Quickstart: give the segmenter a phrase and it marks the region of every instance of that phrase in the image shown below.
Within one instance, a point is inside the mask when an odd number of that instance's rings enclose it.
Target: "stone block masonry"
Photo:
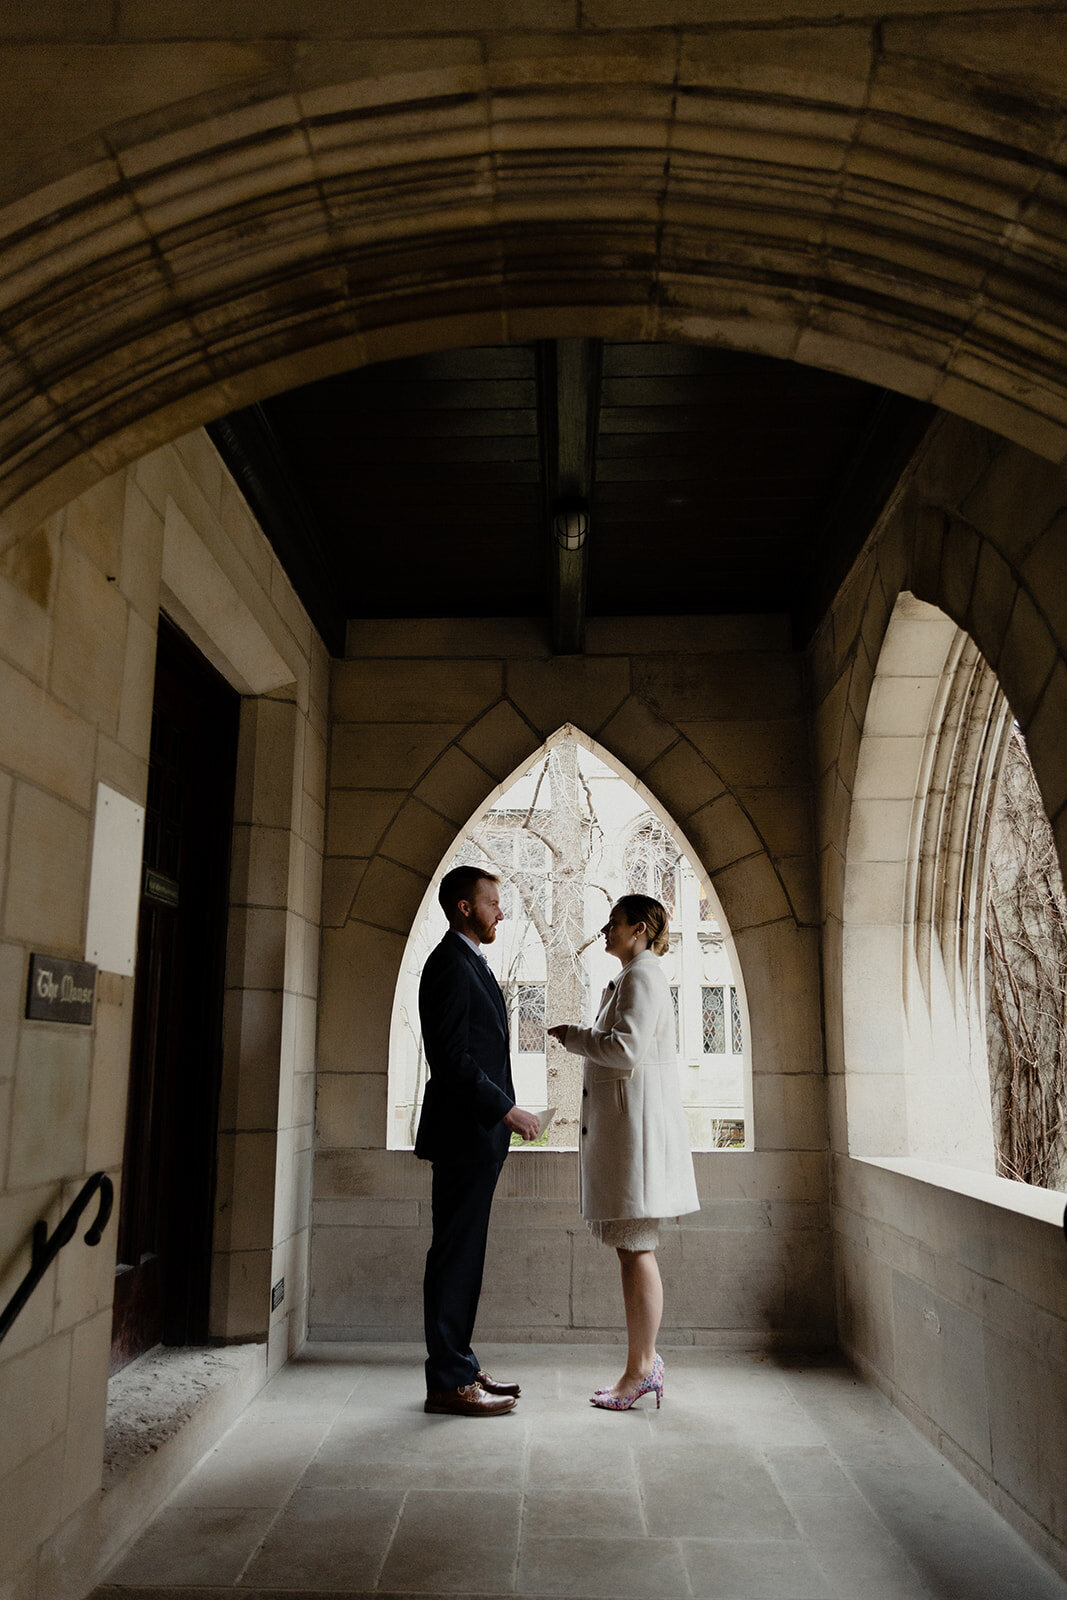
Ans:
[[[815,910],[797,872],[814,873],[803,669],[777,617],[596,620],[583,657],[554,657],[529,623],[479,620],[476,630],[442,621],[352,623],[346,660],[334,662],[325,880],[335,887],[324,929],[319,1065],[319,1109],[310,1316],[314,1336],[333,1339],[419,1337],[421,1266],[428,1239],[427,1169],[408,1152],[386,1149],[388,1043],[393,993],[406,941],[431,881],[467,823],[561,725],[574,725],[655,798],[712,878],[751,992],[754,1150],[701,1156],[701,1193],[716,1202],[712,1218],[685,1218],[665,1249],[670,1334],[681,1341],[821,1345],[833,1338],[823,1162],[826,1145]],[[620,1325],[613,1258],[592,1248],[577,1210],[575,1153],[516,1151],[504,1169],[482,1304],[482,1323],[500,1338],[612,1338]],[[779,1202],[807,1203],[801,1232]]]

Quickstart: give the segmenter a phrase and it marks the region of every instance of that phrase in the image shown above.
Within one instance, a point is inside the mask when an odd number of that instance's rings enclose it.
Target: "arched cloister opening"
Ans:
[[[670,951],[663,957],[674,1004],[680,1080],[694,1149],[752,1147],[751,1069],[744,984],[729,928],[708,875],[657,799],[609,751],[568,724],[494,790],[461,831],[431,879],[406,945],[393,1004],[389,1055],[390,1147],[411,1148],[425,1081],[417,1007],[418,976],[427,955],[444,930],[435,895],[443,872],[462,862],[482,865],[500,877],[504,922],[487,958],[507,998],[511,1017],[513,1070],[520,1104],[556,1112],[544,1142],[555,1148],[577,1148],[580,1078],[576,1063],[547,1039],[546,1028],[559,1019],[593,1020],[604,985],[616,976],[617,964],[604,955],[598,933],[614,901],[627,892],[649,893],[662,900],[670,915]]]
[[[990,1072],[989,858],[995,848],[1004,880],[1009,876],[1000,799],[1005,758],[1014,744],[1017,764],[1029,772],[1024,746],[994,673],[967,634],[939,609],[905,592],[897,599],[878,659],[858,754],[844,887],[843,1012],[848,1144],[852,1156],[903,1157],[1005,1176],[1020,1176],[1005,1155],[1004,1111]],[[1019,998],[1004,937],[1000,937],[1000,981]],[[1025,790],[1030,807],[1041,805],[1031,773]],[[1030,910],[1014,920],[1029,920],[1034,941],[1044,940]],[[1063,973],[1054,984],[1054,1005],[1062,1009]],[[1049,1060],[1048,1073],[1058,1077],[1063,1067]],[[1050,834],[1044,854],[1055,856]]]

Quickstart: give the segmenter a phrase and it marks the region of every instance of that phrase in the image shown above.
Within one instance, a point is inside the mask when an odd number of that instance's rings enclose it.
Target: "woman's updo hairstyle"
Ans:
[[[631,894],[622,897],[617,901],[614,909],[621,911],[630,925],[644,923],[648,932],[649,948],[656,956],[662,956],[669,949],[668,913],[660,902],[651,897],[640,894]]]

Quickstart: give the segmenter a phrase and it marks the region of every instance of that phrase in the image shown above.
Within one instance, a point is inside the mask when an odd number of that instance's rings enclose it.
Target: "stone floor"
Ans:
[[[606,1597],[621,1600],[1067,1600],[1067,1587],[883,1398],[843,1368],[709,1349],[666,1350],[666,1394],[661,1412],[649,1396],[626,1415],[595,1411],[586,1402],[595,1383],[613,1377],[620,1351],[593,1347],[531,1346],[481,1349],[488,1370],[523,1382],[524,1396],[513,1415],[479,1422],[423,1414],[420,1354],[409,1346],[319,1346],[309,1348],[275,1378],[173,1497],[96,1592],[96,1600],[268,1600],[338,1600],[356,1595]]]

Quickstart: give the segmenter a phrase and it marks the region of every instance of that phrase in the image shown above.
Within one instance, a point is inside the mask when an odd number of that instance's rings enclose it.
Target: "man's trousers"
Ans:
[[[434,1161],[432,1184],[432,1242],[427,1254],[424,1281],[424,1321],[427,1350],[426,1373],[427,1392],[452,1390],[475,1380],[480,1366],[470,1346],[478,1308],[492,1200],[502,1163],[474,1166]]]

